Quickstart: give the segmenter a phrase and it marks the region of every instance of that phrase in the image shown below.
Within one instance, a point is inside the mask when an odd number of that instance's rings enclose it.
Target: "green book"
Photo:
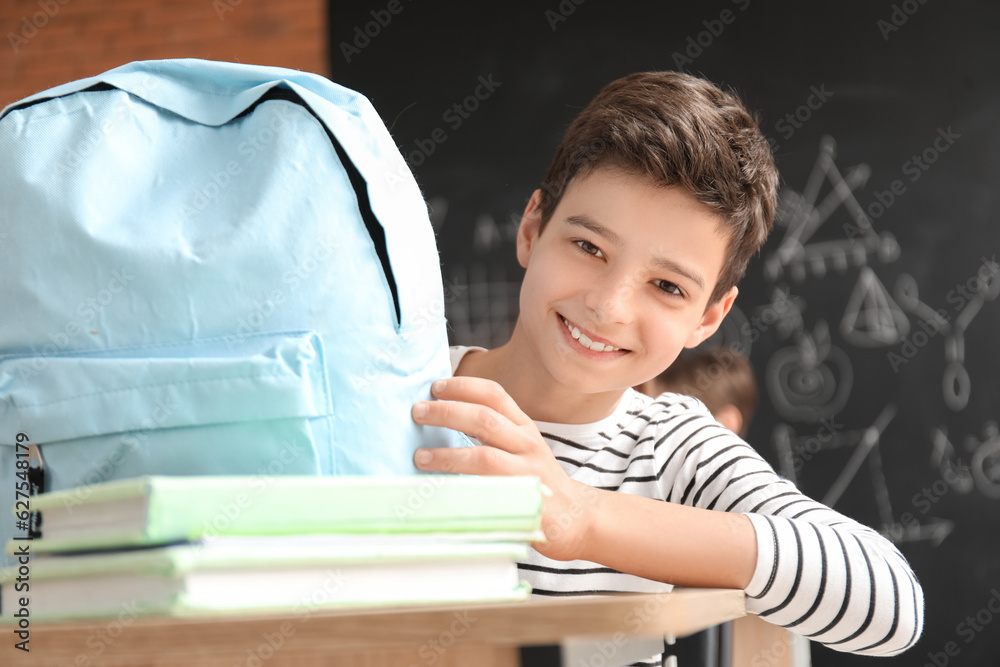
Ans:
[[[519,540],[540,539],[542,486],[536,477],[489,477],[442,475],[421,475],[401,477],[235,476],[148,476],[41,494],[31,499],[31,510],[41,512],[42,537],[31,542],[33,552],[62,552],[163,544],[229,535],[268,536],[326,533],[367,534],[452,533],[513,536]],[[11,539],[6,548],[9,554],[21,543]]]
[[[30,591],[17,591],[17,567],[0,570],[0,585],[4,602],[3,621],[10,622],[19,608],[25,607],[33,620],[53,620],[90,617],[159,615],[188,616],[259,613],[309,614],[318,610],[330,610],[525,599],[531,589],[520,581],[515,560],[527,557],[527,546],[523,543],[465,541],[404,534],[400,535],[326,535],[259,538],[221,537],[203,544],[187,544],[85,554],[33,557],[30,563]]]

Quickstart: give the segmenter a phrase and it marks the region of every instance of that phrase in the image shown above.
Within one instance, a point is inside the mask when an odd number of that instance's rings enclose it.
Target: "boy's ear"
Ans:
[[[742,437],[743,425],[743,416],[739,409],[735,405],[727,404],[714,411],[713,415],[718,422],[734,433]]]
[[[723,320],[730,310],[738,293],[738,288],[734,286],[721,298],[707,308],[698,327],[692,331],[683,347],[694,348],[712,335],[718,328]]]
[[[527,268],[529,257],[540,232],[541,220],[541,190],[535,190],[532,195],[522,215],[516,238],[516,247],[518,260],[522,268]]]

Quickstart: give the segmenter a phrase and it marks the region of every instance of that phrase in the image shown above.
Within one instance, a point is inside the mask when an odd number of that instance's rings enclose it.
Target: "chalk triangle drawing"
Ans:
[[[855,191],[865,185],[871,173],[870,167],[866,164],[851,166],[843,174],[835,163],[836,142],[832,136],[825,136],[821,139],[818,156],[801,194],[786,188],[782,190],[779,210],[779,224],[786,230],[776,249],[764,262],[765,276],[774,282],[786,275],[796,282],[801,282],[810,276],[822,279],[830,269],[841,273],[851,266],[863,266],[868,264],[870,254],[883,262],[895,261],[900,253],[898,243],[892,234],[876,232],[870,219],[855,196]],[[815,241],[812,237],[842,208],[846,211],[851,221],[840,225],[847,238]],[[826,185],[830,186],[824,196],[820,196]]]
[[[865,266],[860,269],[859,277],[847,304],[840,326],[841,333],[845,339],[855,345],[863,347],[875,347],[893,345],[903,340],[910,328],[909,320],[870,267]]]

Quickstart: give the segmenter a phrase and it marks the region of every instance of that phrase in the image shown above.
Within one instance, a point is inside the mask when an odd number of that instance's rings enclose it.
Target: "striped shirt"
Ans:
[[[611,416],[592,424],[562,424],[535,422],[565,472],[572,478],[592,486],[707,509],[743,513],[752,521],[757,539],[757,564],[750,584],[745,588],[747,611],[836,650],[867,655],[894,655],[915,644],[923,624],[923,592],[909,565],[892,543],[875,531],[803,495],[792,483],[778,476],[752,447],[716,422],[700,400],[667,392],[655,400],[629,389]],[[537,596],[591,595],[615,592],[666,592],[670,585],[630,575],[587,561],[554,561],[534,552],[518,568]],[[469,348],[452,348],[453,369]]]

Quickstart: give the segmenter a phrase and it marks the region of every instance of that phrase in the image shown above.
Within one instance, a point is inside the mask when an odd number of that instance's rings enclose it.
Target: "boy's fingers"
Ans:
[[[524,425],[532,422],[521,410],[499,383],[488,379],[466,376],[460,376],[438,380],[433,383],[431,389],[433,397],[448,401],[456,401],[479,404],[488,407],[518,425]]]
[[[414,456],[414,463],[419,469],[431,472],[436,472],[481,475],[509,475],[524,474],[518,471],[516,457],[493,447],[486,446],[451,448],[419,448]]]
[[[412,416],[417,423],[433,426],[444,427],[463,432],[476,438],[485,444],[508,451],[515,452],[524,449],[517,444],[520,440],[512,422],[501,414],[487,406],[459,401],[445,400],[441,401],[422,401],[415,404],[412,411]]]

